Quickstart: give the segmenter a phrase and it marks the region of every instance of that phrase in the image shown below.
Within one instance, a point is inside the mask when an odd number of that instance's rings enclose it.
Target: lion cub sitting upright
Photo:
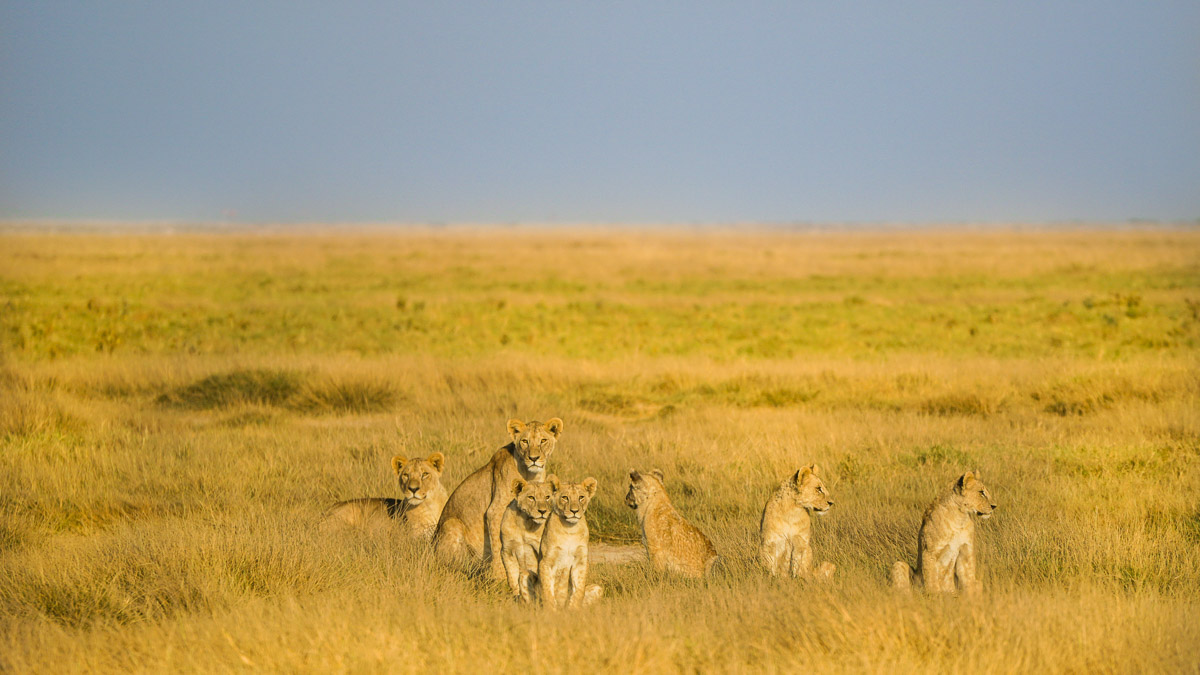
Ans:
[[[585,516],[586,510],[597,489],[597,480],[589,476],[580,483],[561,484],[554,496],[552,514],[545,526],[540,547],[541,558],[538,567],[539,592],[544,606],[555,608],[566,606],[578,608],[596,601],[603,593],[599,585],[586,585],[589,560],[588,542],[589,532]]]
[[[537,582],[542,538],[546,523],[553,508],[553,501],[559,489],[559,482],[557,476],[549,475],[542,481],[528,481],[518,478],[514,480],[512,488],[513,498],[501,520],[500,528],[501,550],[500,555],[511,591],[517,600],[527,603],[532,602]]]
[[[439,480],[445,463],[443,453],[436,452],[425,458],[406,459],[403,455],[395,455],[390,462],[399,484],[403,498],[364,498],[338,502],[325,512],[325,524],[348,526],[375,532],[395,527],[401,536],[426,542],[431,541],[444,505],[448,498],[447,491]]]
[[[834,504],[819,475],[819,468],[815,463],[811,467],[804,467],[782,482],[765,505],[760,524],[760,560],[772,576],[787,572],[792,577],[814,578],[824,580],[832,576],[836,566],[826,560],[814,572],[812,550],[810,545],[812,520],[810,513],[825,515]]]
[[[666,570],[690,577],[699,578],[710,573],[718,557],[712,542],[698,529],[686,520],[676,511],[666,493],[662,472],[656,468],[647,476],[635,470],[630,471],[631,484],[625,500],[627,505],[635,510],[642,533],[642,541],[652,566],[659,571]]]
[[[997,507],[991,500],[990,493],[979,479],[978,473],[969,471],[963,474],[954,485],[931,504],[924,514],[918,537],[917,565],[915,569],[900,560],[893,565],[891,576],[893,587],[907,591],[914,584],[921,584],[928,592],[955,592],[956,585],[969,595],[977,594],[982,588],[977,573],[974,515],[984,520],[989,518]]]

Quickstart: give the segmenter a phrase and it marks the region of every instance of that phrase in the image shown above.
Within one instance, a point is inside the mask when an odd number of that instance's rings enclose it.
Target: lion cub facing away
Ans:
[[[512,490],[513,498],[503,516],[500,523],[501,558],[510,588],[515,598],[528,604],[533,601],[536,588],[543,531],[553,508],[553,502],[560,486],[558,478],[550,474],[542,481],[528,481],[518,478],[513,481]]]
[[[588,544],[589,532],[585,516],[586,510],[597,489],[597,480],[589,476],[580,483],[562,483],[554,493],[552,514],[545,525],[540,546],[541,557],[538,566],[539,593],[544,606],[555,608],[566,606],[577,608],[594,603],[603,593],[599,585],[586,585],[589,560]]]
[[[836,566],[826,560],[814,572],[812,550],[810,545],[812,519],[810,514],[825,515],[833,504],[827,489],[819,476],[819,467],[814,464],[801,469],[781,483],[765,505],[760,524],[760,560],[772,576],[787,573],[792,577],[813,578],[824,580],[832,576]]]
[[[988,519],[998,506],[991,501],[991,495],[979,478],[978,472],[965,473],[944,493],[929,506],[924,514],[918,537],[917,565],[915,569],[899,560],[892,567],[891,580],[894,587],[907,591],[914,584],[920,584],[929,592],[955,592],[956,585],[969,595],[977,594],[982,588],[977,574],[974,515],[982,519]]]
[[[448,498],[447,492],[440,482],[444,461],[443,453],[435,452],[428,457],[408,459],[401,455],[393,456],[391,463],[403,495],[402,499],[384,498],[364,498],[338,502],[325,512],[325,524],[354,527],[373,532],[396,528],[403,537],[429,542],[432,538],[444,505]]]
[[[627,505],[635,510],[642,533],[642,541],[652,566],[659,571],[665,570],[694,578],[700,578],[710,573],[718,557],[712,542],[698,529],[686,520],[676,511],[666,493],[662,472],[656,469],[648,474],[643,474],[636,470],[630,470],[630,487],[625,500]]]

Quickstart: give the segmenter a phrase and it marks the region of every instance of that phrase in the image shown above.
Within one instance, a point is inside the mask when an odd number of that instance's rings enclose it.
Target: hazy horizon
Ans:
[[[1153,4],[1043,2],[895,5],[870,1],[829,6],[766,2],[743,6],[708,3],[569,5],[529,2],[432,6],[421,3],[205,3],[201,5],[27,4],[0,0],[0,218],[9,221],[154,221],[178,224],[568,224],[820,226],[958,224],[1194,223],[1200,212],[1200,7],[1183,1]]]

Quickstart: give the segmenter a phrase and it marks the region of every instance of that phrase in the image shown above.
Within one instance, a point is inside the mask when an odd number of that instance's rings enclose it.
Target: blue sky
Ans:
[[[0,217],[219,220],[235,210],[239,221],[570,222],[981,222],[1200,218],[1200,2],[593,2],[0,2]]]

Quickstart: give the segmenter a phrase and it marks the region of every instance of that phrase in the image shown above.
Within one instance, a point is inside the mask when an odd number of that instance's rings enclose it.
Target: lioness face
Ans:
[[[990,492],[979,478],[976,472],[967,472],[960,477],[955,486],[955,490],[961,497],[961,503],[964,510],[968,513],[976,515],[983,519],[990,518],[997,506],[992,500]]]
[[[646,503],[657,494],[665,491],[663,480],[663,474],[660,470],[656,469],[649,474],[643,474],[636,470],[630,470],[630,486],[624,502],[631,508],[636,510],[641,505]]]
[[[809,467],[805,467],[797,471],[793,479],[796,487],[795,500],[798,505],[819,515],[825,515],[833,505],[831,495],[819,475],[820,468],[815,464]]]
[[[524,465],[527,473],[537,475],[544,471],[547,459],[556,447],[556,441],[562,430],[563,422],[558,418],[553,418],[543,424],[537,421],[523,422],[515,418],[508,422],[508,428],[516,447],[519,459]]]
[[[444,456],[440,453],[433,453],[429,457],[408,459],[400,455],[395,456],[392,460],[392,466],[397,478],[402,496],[409,506],[415,506],[424,501],[430,490],[436,489],[440,484],[440,477],[444,463]]]
[[[538,524],[544,523],[550,515],[559,486],[559,482],[556,476],[551,475],[540,481],[525,481],[518,479],[514,484],[514,498],[520,511],[529,519]]]
[[[569,524],[574,524],[584,517],[587,507],[597,488],[597,480],[590,477],[579,483],[571,483],[563,484],[555,495],[554,502],[554,511]]]

